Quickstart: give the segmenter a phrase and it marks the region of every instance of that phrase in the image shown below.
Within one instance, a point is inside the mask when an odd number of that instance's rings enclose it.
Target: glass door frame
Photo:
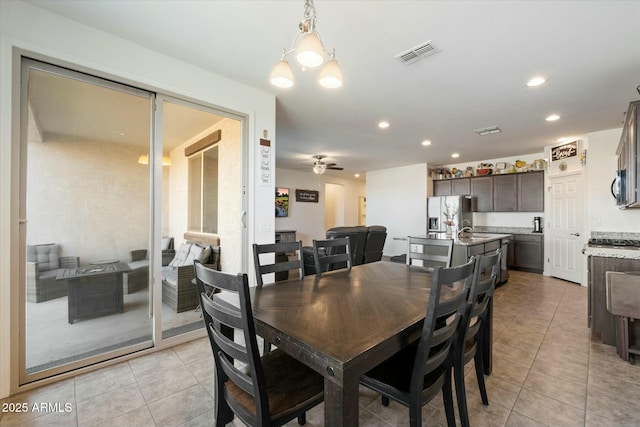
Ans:
[[[19,279],[14,288],[17,292],[19,304],[16,315],[10,316],[17,321],[18,330],[16,334],[17,351],[12,350],[13,366],[18,368],[17,380],[11,387],[22,387],[57,375],[72,376],[70,371],[87,372],[115,359],[126,360],[135,352],[152,352],[159,351],[183,342],[206,336],[204,328],[168,338],[162,339],[162,273],[161,269],[162,205],[162,100],[197,108],[240,121],[241,135],[242,226],[241,259],[242,271],[248,272],[248,226],[246,221],[248,205],[247,190],[249,155],[249,137],[253,118],[251,113],[243,113],[229,109],[222,109],[185,96],[173,95],[136,82],[122,83],[127,78],[120,78],[72,64],[24,51],[16,51],[14,55],[14,69],[20,70],[19,117],[19,137],[16,141],[20,160],[17,173],[19,190],[17,199],[18,223]],[[151,100],[151,134],[149,160],[150,195],[149,240],[149,314],[152,318],[152,340],[144,342],[85,359],[29,374],[26,373],[26,280],[24,267],[26,262],[26,206],[27,126],[28,108],[26,86],[29,66],[107,87],[148,95]]]

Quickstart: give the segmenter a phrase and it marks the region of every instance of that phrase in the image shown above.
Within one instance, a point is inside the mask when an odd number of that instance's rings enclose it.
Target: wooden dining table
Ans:
[[[419,337],[428,304],[432,276],[425,268],[390,262],[380,261],[356,266],[349,270],[339,270],[323,273],[320,278],[313,275],[252,288],[251,295],[254,319],[257,333],[320,374],[324,376],[325,426],[357,426],[359,415],[359,377]]]

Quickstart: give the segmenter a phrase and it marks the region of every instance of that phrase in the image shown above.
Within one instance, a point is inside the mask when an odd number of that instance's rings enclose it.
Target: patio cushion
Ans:
[[[211,247],[209,246],[203,247],[197,244],[187,243],[183,243],[180,247],[172,261],[169,264],[170,267],[175,267],[193,264],[194,260],[198,260],[202,262],[207,261],[211,253]]]
[[[131,270],[135,270],[147,267],[148,269],[149,264],[149,260],[145,259],[143,260],[133,261],[128,263],[128,265]]]
[[[191,249],[192,243],[187,242],[182,244],[177,251],[173,259],[169,264],[170,267],[175,267],[185,265]]]
[[[27,262],[37,262],[39,271],[41,272],[51,270],[55,270],[59,268],[59,244],[47,244],[45,245],[27,245]]]

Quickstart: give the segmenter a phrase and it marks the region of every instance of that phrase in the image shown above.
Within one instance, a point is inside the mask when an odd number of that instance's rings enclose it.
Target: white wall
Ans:
[[[275,229],[280,230],[296,230],[296,238],[302,241],[304,246],[310,246],[313,239],[322,239],[326,237],[325,218],[325,204],[326,200],[325,183],[342,185],[344,193],[344,216],[342,220],[344,225],[358,225],[358,196],[365,196],[367,191],[364,180],[346,179],[324,174],[322,175],[285,169],[277,169],[276,186],[289,188],[289,217],[275,218]],[[319,192],[319,203],[295,202],[295,189],[315,190]],[[273,216],[273,201],[269,210]],[[270,240],[265,240],[265,242],[273,241],[273,235]]]
[[[264,184],[254,171],[259,165],[259,140],[265,130],[272,141],[271,149],[275,151],[275,96],[246,86],[220,76],[40,9],[27,3],[15,1],[0,1],[0,234],[2,238],[0,242],[0,398],[5,397],[17,383],[18,365],[18,285],[20,272],[18,195],[20,154],[16,143],[19,139],[19,115],[16,109],[19,101],[18,68],[14,62],[14,49],[19,49],[38,59],[48,59],[143,88],[174,94],[225,110],[229,110],[248,117],[245,152],[248,163],[247,186],[247,227],[248,243],[272,239],[275,220],[272,209],[265,210],[256,208],[273,205],[275,176]],[[275,158],[273,154],[268,168],[275,174]]]
[[[407,235],[425,235],[427,227],[426,211],[427,193],[427,163],[395,168],[368,172],[366,189],[367,195],[367,225],[379,224],[387,227],[387,234],[383,254],[387,256],[393,256],[406,253],[407,249]]]
[[[584,137],[588,140],[587,163],[587,227],[589,236],[592,231],[625,232],[640,232],[640,208],[622,210],[616,207],[615,202],[610,190],[617,167],[616,151],[622,132],[622,128],[618,128],[588,134]]]

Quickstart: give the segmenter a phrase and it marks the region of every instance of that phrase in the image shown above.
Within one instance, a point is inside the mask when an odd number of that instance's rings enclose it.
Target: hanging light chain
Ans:
[[[305,0],[304,12],[304,16],[303,20],[299,23],[299,29],[304,33],[315,31],[316,22],[316,18],[315,7],[312,0]]]

